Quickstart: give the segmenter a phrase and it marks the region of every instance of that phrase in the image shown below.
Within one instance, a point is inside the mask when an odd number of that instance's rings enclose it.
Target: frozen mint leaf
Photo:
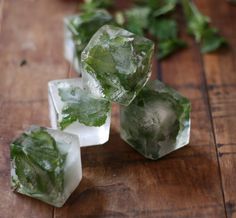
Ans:
[[[100,97],[104,97],[110,101],[116,102],[127,106],[135,97],[136,95],[142,88],[150,77],[151,64],[154,47],[154,43],[148,39],[137,35],[121,28],[109,25],[105,25],[96,32],[82,53],[81,57],[82,63],[82,76],[85,89]]]
[[[12,185],[15,190],[21,193],[43,200],[47,202],[52,202],[61,197],[64,187],[64,176],[63,167],[65,163],[66,154],[61,154],[58,149],[56,142],[44,128],[36,127],[27,132],[23,134],[11,144],[11,155],[12,165],[14,172],[12,176]]]
[[[94,10],[89,12],[83,13],[69,17],[65,20],[65,23],[72,35],[73,41],[75,45],[76,50],[76,54],[79,60],[80,60],[80,56],[82,51],[85,47],[94,33],[102,26],[111,22],[112,22],[112,16],[105,10]]]
[[[158,49],[157,55],[158,59],[162,59],[167,57],[177,51],[181,49],[186,47],[188,45],[185,42],[179,39],[166,39],[168,40],[163,40],[159,41],[158,46],[157,45]]]
[[[126,22],[126,26],[125,24],[126,29],[136,34],[140,35],[144,35],[144,28],[145,30],[148,26],[148,17],[150,13],[150,8],[146,7],[135,7],[125,11]]]
[[[159,16],[164,15],[174,10],[175,7],[177,3],[177,0],[135,0],[134,2],[139,5],[149,7],[152,11],[154,16]]]
[[[87,92],[77,87],[68,87],[66,88],[60,88],[59,90],[59,94],[64,104],[64,106],[62,112],[62,120],[60,121],[60,125],[61,129],[64,129],[72,123],[76,121],[78,121],[83,124],[89,126],[100,126],[104,124],[107,118],[107,115],[110,110],[110,104],[107,100],[103,99],[99,99],[95,97]]]
[[[159,19],[152,20],[152,22],[150,24],[150,30],[151,34],[160,40],[163,40],[175,38],[177,37],[177,25],[176,21],[172,19],[161,18]]]
[[[157,81],[149,81],[130,105],[126,107],[122,107],[120,119],[121,125],[121,137],[137,151],[147,158],[153,159],[157,159],[189,143],[190,119],[190,103],[188,99],[182,96],[174,90],[166,86],[162,83],[156,80]]]

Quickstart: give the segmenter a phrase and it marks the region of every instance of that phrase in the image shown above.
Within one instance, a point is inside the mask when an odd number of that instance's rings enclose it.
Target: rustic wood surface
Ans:
[[[124,218],[128,217],[149,218],[203,218],[213,218],[236,217],[236,80],[236,8],[223,0],[196,0],[195,2],[203,12],[211,17],[214,25],[220,28],[223,35],[228,39],[230,47],[222,50],[215,54],[201,55],[198,47],[192,39],[181,31],[182,37],[188,42],[189,48],[158,64],[154,61],[153,73],[152,78],[156,77],[177,89],[181,93],[190,98],[192,105],[192,125],[190,145],[183,148],[157,161],[151,161],[143,158],[119,138],[119,111],[117,106],[113,106],[112,129],[110,139],[105,145],[86,148],[82,148],[83,174],[83,180],[62,209],[54,208],[36,200],[14,193],[10,189],[10,176],[9,144],[14,137],[31,124],[49,126],[47,94],[47,84],[49,80],[72,77],[74,74],[63,57],[63,28],[62,21],[63,17],[76,11],[76,0],[0,0],[0,174],[0,218],[45,218],[49,217],[64,218],[88,217],[93,218]],[[122,8],[126,1],[118,1],[117,5]],[[179,16],[180,22],[184,23],[183,17]]]

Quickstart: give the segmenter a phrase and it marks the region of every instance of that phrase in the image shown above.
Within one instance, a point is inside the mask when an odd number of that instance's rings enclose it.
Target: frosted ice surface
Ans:
[[[63,130],[63,131],[75,134],[79,137],[81,147],[94,145],[103,144],[108,141],[109,137],[110,128],[111,114],[112,113],[108,112],[106,121],[104,125],[98,127],[92,126],[87,126],[77,121],[74,122]],[[58,93],[58,89],[60,88],[73,86],[74,87],[78,87],[82,88],[82,79],[80,78],[77,78],[73,79],[57,80],[49,82],[49,98],[50,116],[51,126],[56,129],[59,128],[59,122],[62,118],[62,114],[61,114],[64,104],[64,103]]]

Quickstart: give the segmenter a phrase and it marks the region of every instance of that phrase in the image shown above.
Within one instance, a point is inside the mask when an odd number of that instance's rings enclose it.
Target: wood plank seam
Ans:
[[[0,34],[2,29],[3,15],[3,10],[4,0],[0,0]],[[1,37],[0,36],[0,38],[1,38]]]
[[[215,148],[217,161],[218,167],[218,171],[220,179],[220,184],[221,190],[224,206],[225,214],[226,218],[228,217],[227,213],[225,196],[224,191],[221,171],[222,171],[220,163],[219,158],[220,157],[217,145],[216,135],[214,127],[213,119],[212,108],[210,102],[209,91],[208,87],[207,82],[204,64],[203,57],[204,56],[200,55],[200,63],[202,70],[201,72],[203,81],[203,87],[205,91],[203,92],[205,93],[203,96],[208,108],[207,112],[210,120],[210,124],[213,136],[213,141]],[[197,46],[200,51],[200,48],[198,44]]]

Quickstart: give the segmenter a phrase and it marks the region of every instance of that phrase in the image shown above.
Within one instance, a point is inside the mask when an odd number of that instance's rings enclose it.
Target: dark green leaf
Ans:
[[[158,46],[158,51],[157,55],[158,59],[162,59],[167,57],[177,51],[181,49],[186,47],[188,45],[185,42],[179,39],[169,39],[165,40],[159,41]]]
[[[80,121],[79,122],[88,126],[100,126],[104,124],[107,118],[107,114],[110,110],[110,104],[107,100],[103,99],[99,99],[93,96],[87,92],[80,89],[81,88],[74,87],[70,87],[68,88],[60,88],[59,90],[59,94],[61,98],[65,105],[63,108],[62,113],[63,118],[60,124],[61,129],[65,129],[67,126],[76,121]]]
[[[217,30],[212,28],[209,28],[208,30],[204,32],[204,36],[202,40],[201,47],[201,52],[203,53],[207,53],[212,52],[225,45],[227,45],[227,43],[225,39],[221,36],[219,35]]]
[[[92,12],[97,9],[100,8],[108,8],[112,6],[113,6],[114,2],[113,0],[84,0],[86,1],[82,4],[80,4],[80,10],[83,12]]]
[[[65,154],[61,154],[58,149],[55,141],[44,128],[35,127],[29,131],[23,134],[16,140],[11,144],[11,157],[13,164],[13,168],[15,171],[15,175],[12,175],[12,182],[13,188],[22,193],[38,198],[47,202],[50,202],[56,199],[63,193],[64,187],[64,175],[63,168],[65,161]]]
[[[157,159],[162,156],[185,145],[189,142],[190,114],[190,104],[189,100],[182,96],[174,90],[166,86],[162,83],[158,81],[149,81],[130,105],[126,107],[121,107],[121,137],[135,149],[147,158],[153,159]]]
[[[166,19],[162,18],[163,19],[158,19],[152,20],[151,24],[150,25],[150,30],[151,34],[160,40],[164,40],[174,38],[178,37],[177,36],[177,24],[175,20],[170,19]]]
[[[202,14],[200,12],[198,9],[191,1],[187,0],[182,0],[182,4],[186,18],[187,22],[188,30],[190,34],[194,35],[196,41],[200,43],[201,43],[201,51],[204,53],[211,52],[216,50],[221,47],[221,46],[226,44],[226,40],[221,36],[219,34],[217,29],[213,28],[210,27],[209,22],[210,24],[210,19]]]
[[[177,0],[158,0],[160,1],[155,1],[157,2],[156,5],[157,5],[156,8],[152,14],[154,17],[158,17],[166,14],[174,10],[176,6],[177,2]]]
[[[91,87],[90,83],[86,83],[88,90],[92,90],[96,89],[96,93],[101,93],[110,101],[116,102],[124,105],[128,105],[132,101],[136,94],[141,89],[148,79],[150,75],[150,71],[152,56],[154,48],[154,45],[152,41],[140,36],[134,34],[124,29],[109,25],[105,25],[96,32],[83,52],[81,57],[82,63],[83,73],[86,72],[102,87]]]
[[[147,7],[136,7],[126,11],[125,13],[126,21],[126,29],[134,33],[139,35],[143,35],[144,33],[144,28],[145,30],[148,26],[148,18],[150,11],[151,10]]]

